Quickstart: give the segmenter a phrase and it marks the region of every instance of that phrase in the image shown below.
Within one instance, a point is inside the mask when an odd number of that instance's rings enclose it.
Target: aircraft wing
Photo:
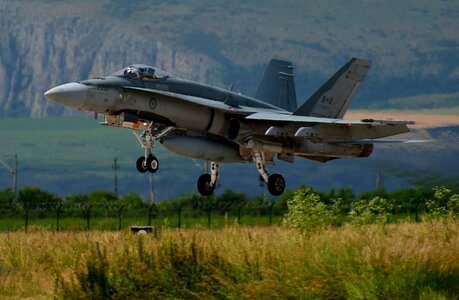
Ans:
[[[376,139],[399,134],[409,132],[407,125],[411,125],[415,123],[411,121],[384,119],[371,119],[351,120],[294,115],[264,112],[249,115],[244,118],[247,120],[270,122],[276,123],[265,132],[265,136],[309,139],[314,141],[335,143],[336,142],[342,142],[352,144],[357,144],[361,143],[366,144],[375,143]]]
[[[413,121],[408,121],[388,119],[373,119],[369,118],[360,120],[348,120],[344,119],[324,118],[305,116],[291,115],[287,114],[273,113],[264,112],[260,113],[255,113],[245,117],[245,119],[252,120],[278,121],[285,122],[312,123],[340,124],[343,125],[395,125],[399,124],[404,125],[413,125],[416,123]]]
[[[430,142],[433,140],[410,140],[390,139],[365,139],[363,140],[356,140],[339,142],[335,142],[332,144],[350,144],[354,145],[359,144],[383,144],[390,143],[388,144],[395,143],[421,143]]]

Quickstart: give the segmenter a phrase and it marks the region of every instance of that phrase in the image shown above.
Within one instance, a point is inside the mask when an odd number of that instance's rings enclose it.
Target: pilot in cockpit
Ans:
[[[124,71],[124,75],[132,75],[132,68],[130,67],[126,68]]]
[[[124,71],[124,75],[128,76],[132,76],[137,77],[139,76],[139,72],[138,72],[137,68],[131,67],[127,67]]]

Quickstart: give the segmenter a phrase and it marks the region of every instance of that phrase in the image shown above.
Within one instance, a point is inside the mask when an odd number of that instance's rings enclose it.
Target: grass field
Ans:
[[[415,224],[407,223],[395,225],[345,226],[327,229],[305,235],[281,226],[257,227],[245,227],[234,225],[212,230],[200,229],[175,230],[166,228],[157,235],[132,235],[126,231],[116,232],[52,232],[36,228],[27,234],[23,232],[0,233],[0,295],[6,299],[29,298],[37,299],[66,298],[97,298],[109,297],[117,299],[136,298],[200,299],[205,298],[256,299],[302,298],[391,299],[443,299],[456,297],[459,292],[459,223],[455,221],[440,221]]]

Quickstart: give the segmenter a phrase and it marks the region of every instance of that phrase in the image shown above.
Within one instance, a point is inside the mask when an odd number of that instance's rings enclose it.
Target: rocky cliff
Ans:
[[[291,59],[296,65],[297,85],[300,104],[324,80],[351,56],[363,56],[373,60],[373,68],[365,84],[357,95],[355,106],[385,106],[388,98],[430,94],[454,94],[453,105],[459,103],[456,92],[459,81],[459,30],[458,3],[451,1],[435,2],[411,0],[402,2],[392,0],[369,4],[356,1],[317,4],[313,1],[234,1],[230,2],[210,1],[136,1],[131,2],[114,0],[88,1],[12,1],[0,0],[0,116],[42,116],[68,114],[73,112],[45,101],[42,93],[52,86],[66,82],[112,73],[131,63],[144,63],[158,66],[178,75],[225,87],[235,81],[237,90],[250,94],[255,90],[264,66],[271,57]]]
[[[80,5],[69,5],[57,2],[43,4],[35,1],[25,2],[15,2],[5,1],[0,3],[0,114],[14,116],[24,115],[41,116],[65,114],[72,112],[44,100],[43,93],[48,88],[65,82],[105,75],[116,71],[129,64],[136,63],[149,63],[179,74],[186,77],[204,81],[211,81],[216,84],[221,83],[221,65],[207,56],[177,45],[170,44],[167,40],[155,37],[153,32],[146,32],[137,28],[138,24],[126,24],[121,20],[105,15],[99,3],[88,2]]]

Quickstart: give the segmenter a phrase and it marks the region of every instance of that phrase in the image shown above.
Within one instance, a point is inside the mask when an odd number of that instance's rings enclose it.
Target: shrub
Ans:
[[[333,223],[336,219],[339,208],[339,201],[335,201],[330,206],[323,203],[318,195],[312,192],[311,188],[299,188],[294,194],[293,198],[288,201],[288,211],[284,217],[284,223],[289,227],[297,229],[303,232],[316,230],[325,226]]]
[[[452,217],[457,215],[459,212],[459,195],[454,193],[449,189],[445,187],[437,187],[433,188],[434,194],[433,198],[428,200],[426,203],[427,212],[427,216],[433,218],[440,218],[444,217],[448,215]]]
[[[388,200],[377,196],[369,200],[362,199],[354,202],[352,212],[351,210],[350,215],[352,222],[359,224],[367,224],[376,223],[383,224],[388,222],[393,206]]]
[[[25,206],[29,205],[52,204],[56,204],[61,202],[62,200],[57,196],[35,187],[26,186],[19,191],[18,196],[18,202]]]

